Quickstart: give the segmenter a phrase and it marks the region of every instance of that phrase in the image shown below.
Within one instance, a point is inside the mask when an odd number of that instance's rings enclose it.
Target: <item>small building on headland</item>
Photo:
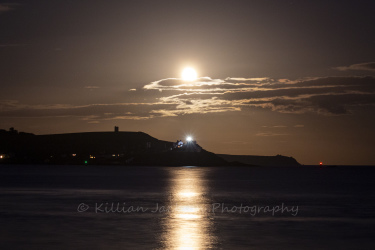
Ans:
[[[179,152],[200,152],[202,151],[202,147],[198,145],[196,141],[191,140],[187,139],[185,143],[181,140],[177,140],[174,144],[173,142],[173,146],[172,150]]]

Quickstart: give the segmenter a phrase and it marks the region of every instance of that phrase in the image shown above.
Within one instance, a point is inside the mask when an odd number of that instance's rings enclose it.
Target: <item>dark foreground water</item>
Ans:
[[[226,167],[131,167],[97,166],[8,166],[0,165],[0,249],[209,249],[375,249],[375,167],[338,167],[334,168],[304,167]]]

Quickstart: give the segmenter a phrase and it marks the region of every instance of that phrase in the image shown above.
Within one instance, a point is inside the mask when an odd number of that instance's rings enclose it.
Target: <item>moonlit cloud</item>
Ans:
[[[370,71],[375,72],[375,62],[369,62],[367,63],[353,64],[349,66],[344,66],[334,68],[341,71],[353,70],[368,71]]]
[[[12,47],[16,47],[25,46],[25,44],[0,44],[0,48]]]
[[[112,120],[143,120],[158,117],[170,117],[193,114],[202,114],[228,112],[246,112],[252,108],[258,108],[267,109],[274,112],[299,114],[312,113],[323,115],[344,115],[353,113],[355,109],[373,106],[375,105],[375,77],[368,76],[364,77],[312,77],[294,80],[265,78],[237,78],[215,79],[208,77],[203,77],[191,82],[187,82],[177,78],[169,78],[151,82],[135,93],[140,96],[148,97],[148,102],[117,103],[81,105],[62,104],[40,105],[30,105],[21,103],[15,100],[0,101],[0,117],[60,117],[70,116],[89,121]],[[87,89],[96,89],[96,86],[86,86]],[[273,128],[284,128],[280,125]]]
[[[324,115],[334,115],[351,114],[351,107],[362,105],[373,105],[375,102],[375,77],[310,77],[296,80],[263,78],[239,78],[213,79],[206,77],[197,80],[188,84],[176,78],[169,78],[153,82],[145,86],[144,89],[149,90],[156,90],[163,91],[163,96],[158,98],[161,103],[176,104],[175,109],[166,111],[162,110],[158,111],[154,110],[155,113],[160,112],[163,116],[183,114],[236,111],[240,111],[245,107],[263,108],[282,113],[294,113],[298,114],[307,113],[316,113]]]
[[[149,119],[154,117],[151,111],[154,109],[166,109],[171,108],[169,104],[155,103],[125,103],[103,104],[79,105],[62,104],[44,105],[27,105],[13,100],[11,101],[6,101],[0,102],[0,117],[7,118],[17,118],[54,117],[75,117],[85,121],[104,120],[119,120],[130,119],[134,120]]]
[[[15,9],[15,7],[19,5],[20,4],[14,3],[1,3],[0,6],[0,13],[5,12],[11,11]]]
[[[4,4],[0,4],[0,13],[3,12],[9,11],[13,9],[8,5]]]
[[[224,80],[229,81],[255,81],[259,82],[269,80],[269,78],[268,77],[260,78],[244,78],[236,77],[238,78],[234,77],[229,77]]]

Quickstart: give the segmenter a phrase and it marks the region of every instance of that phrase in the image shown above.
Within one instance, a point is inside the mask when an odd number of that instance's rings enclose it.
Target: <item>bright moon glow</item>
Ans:
[[[196,71],[192,68],[188,67],[189,68],[185,68],[182,72],[182,79],[185,81],[193,81],[197,79],[197,75]]]
[[[189,136],[185,139],[189,142],[192,141],[192,137],[190,136]]]

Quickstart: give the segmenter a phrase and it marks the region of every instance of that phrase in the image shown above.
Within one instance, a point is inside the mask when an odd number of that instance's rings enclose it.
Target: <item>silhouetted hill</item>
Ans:
[[[44,163],[53,164],[100,164],[104,165],[109,164],[127,165],[166,166],[192,165],[199,166],[216,166],[229,165],[226,161],[212,153],[203,150],[196,144],[191,143],[182,148],[174,149],[172,142],[162,141],[142,132],[90,132],[63,134],[37,135],[0,130],[0,154],[6,155],[7,159],[3,159],[2,162],[13,163],[35,163],[40,164]],[[198,150],[201,152],[196,152],[192,149]]]
[[[141,132],[86,132],[84,133],[58,134],[48,135],[37,135],[35,142],[46,151],[56,153],[69,153],[104,154],[108,153],[112,154],[126,152],[146,150],[148,148],[158,150],[166,149],[170,143],[163,141],[161,141],[145,133]]]
[[[235,155],[217,154],[217,156],[218,156],[225,160],[229,162],[237,162],[250,165],[257,166],[300,166],[301,164],[296,161],[293,157],[289,157],[280,155],[272,156],[263,156],[241,155]]]
[[[134,156],[147,152],[159,152],[168,150],[172,147],[172,143],[159,140],[143,132],[91,132],[63,134],[37,135],[14,132],[9,132],[2,130],[0,133],[0,154],[5,154],[10,162],[29,163],[35,163],[80,164],[86,161],[90,162],[107,163],[111,164],[115,162],[119,164]]]
[[[50,164],[68,164],[127,165],[162,166],[185,166],[189,165],[196,166],[226,166],[257,165],[261,166],[272,165],[300,165],[293,157],[277,156],[272,157],[264,156],[249,156],[217,155],[203,149],[195,142],[186,143],[183,147],[178,147],[172,142],[162,141],[142,132],[91,132],[62,134],[40,135],[19,132],[12,128],[10,131],[0,130],[0,163]]]

